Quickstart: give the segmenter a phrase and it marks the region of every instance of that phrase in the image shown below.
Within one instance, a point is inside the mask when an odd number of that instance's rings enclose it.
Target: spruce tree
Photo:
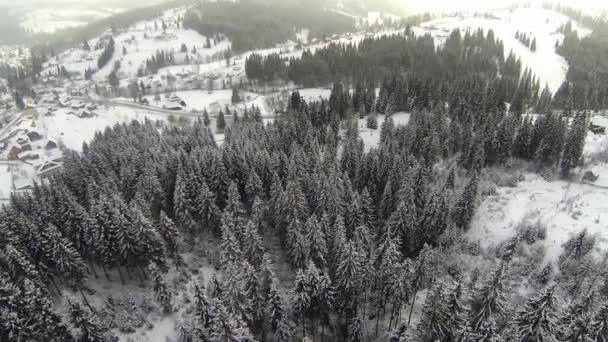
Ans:
[[[223,111],[220,109],[217,119],[216,123],[216,127],[217,131],[222,132],[223,132],[226,126],[226,124]]]
[[[587,133],[587,117],[586,113],[578,113],[575,117],[572,123],[565,142],[563,155],[561,163],[562,177],[569,177],[571,170],[577,166],[583,154],[583,150],[585,145],[585,140]]]
[[[550,286],[535,297],[528,300],[523,309],[519,312],[515,320],[519,329],[520,341],[526,342],[539,341],[554,341],[557,333],[556,315],[559,305],[555,292],[555,286]]]
[[[465,231],[469,229],[477,206],[478,178],[477,174],[473,174],[461,195],[460,199],[456,203],[452,215],[452,222],[459,228]]]
[[[450,318],[450,314],[442,290],[444,284],[436,284],[427,296],[422,311],[422,316],[419,324],[417,325],[416,330],[417,340],[423,342],[427,342],[442,341],[448,338],[450,330],[448,323]]]
[[[67,302],[68,318],[70,325],[78,331],[78,335],[76,337],[76,341],[83,342],[106,342],[111,340],[106,334],[107,329],[102,326],[95,314],[90,311],[87,306],[83,306],[72,298],[68,298]]]
[[[159,269],[158,265],[154,263],[150,263],[148,266],[148,271],[150,275],[151,279],[151,287],[155,295],[155,299],[162,309],[164,313],[169,313],[173,311],[172,304],[172,295],[171,291],[169,287],[165,281],[162,274]]]
[[[605,342],[608,341],[608,303],[603,302],[599,310],[593,318],[590,328],[589,336],[591,341]]]
[[[489,329],[492,329],[496,322],[501,319],[505,312],[506,298],[506,265],[504,262],[499,265],[495,271],[488,275],[483,285],[474,295],[471,304],[471,312],[472,316],[471,323],[472,331],[476,333],[487,334]]]

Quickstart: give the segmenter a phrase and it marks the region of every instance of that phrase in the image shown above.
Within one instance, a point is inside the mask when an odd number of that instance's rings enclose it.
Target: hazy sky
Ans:
[[[508,6],[514,3],[528,3],[541,5],[541,4],[549,1],[545,0],[528,0],[524,1],[504,0],[401,0],[405,7],[413,10],[432,11],[456,11],[460,10],[467,11],[480,11]],[[608,10],[608,0],[561,0],[552,2],[557,2],[588,11],[597,10]]]
[[[402,5],[404,9],[416,11],[456,11],[460,10],[467,11],[482,11],[507,6],[516,2],[523,3],[541,4],[548,1],[546,0],[391,0]],[[94,7],[115,6],[121,3],[122,7],[133,7],[128,4],[132,1],[116,0],[0,0],[0,6],[14,6],[19,7],[40,5],[45,6],[57,4],[75,3],[79,5],[90,5]],[[595,10],[604,11],[608,10],[608,0],[548,0],[554,2],[558,2],[582,9],[593,14]],[[151,4],[161,2],[163,0],[151,0],[149,1],[143,1],[143,4],[147,3]],[[142,3],[143,0],[136,0],[135,2]]]

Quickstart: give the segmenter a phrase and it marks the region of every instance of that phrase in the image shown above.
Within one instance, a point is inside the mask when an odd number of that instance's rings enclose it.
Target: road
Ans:
[[[92,102],[100,105],[109,106],[119,106],[132,108],[152,112],[169,116],[169,115],[186,117],[197,118],[202,118],[202,114],[198,113],[187,112],[182,110],[172,110],[149,106],[139,104],[126,101],[115,101],[110,99],[104,98],[97,99],[93,98],[85,97],[76,97],[72,97],[78,100]],[[277,117],[276,115],[266,115],[262,118],[271,118],[273,119]],[[217,118],[217,114],[209,114],[209,118]],[[227,117],[231,117],[233,115],[224,115]]]

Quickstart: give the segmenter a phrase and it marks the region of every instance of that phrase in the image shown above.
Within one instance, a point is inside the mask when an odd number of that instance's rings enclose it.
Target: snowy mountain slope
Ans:
[[[124,79],[136,76],[138,69],[158,51],[173,52],[177,62],[183,62],[187,54],[179,52],[183,43],[188,49],[188,57],[199,63],[205,63],[212,55],[221,54],[230,47],[230,42],[226,40],[217,43],[210,48],[206,48],[207,38],[192,30],[181,29],[176,23],[179,16],[184,14],[185,8],[177,8],[165,12],[159,17],[152,20],[137,22],[129,28],[113,37],[115,44],[114,54],[110,60],[91,77],[96,81],[105,81],[113,68],[116,61],[120,61],[119,78]],[[63,66],[69,72],[78,73],[82,77],[86,69],[97,70],[97,60],[104,49],[94,49],[100,39],[109,40],[110,30],[100,37],[91,38],[87,41],[91,47],[91,51],[84,51],[81,46],[70,49],[56,57],[50,59],[44,66],[43,74],[49,72],[55,72],[57,66]],[[163,23],[167,27],[163,30]],[[192,52],[194,47],[197,52]]]
[[[490,15],[478,16],[473,15],[463,16],[448,16],[429,21],[414,29],[417,34],[424,34],[429,33],[434,36],[437,44],[443,44],[451,31],[458,28],[463,31],[473,31],[481,28],[485,31],[494,30],[495,37],[503,41],[506,55],[511,51],[522,60],[523,69],[530,68],[535,75],[540,79],[541,86],[548,85],[551,91],[555,92],[564,80],[568,69],[567,61],[555,52],[555,43],[563,41],[563,35],[557,32],[560,26],[568,22],[569,18],[559,13],[549,10],[530,8],[520,8],[511,10],[492,11]],[[537,38],[537,51],[533,52],[514,37],[517,31],[525,33],[532,39]],[[573,23],[573,27],[581,36],[588,35],[590,31]]]

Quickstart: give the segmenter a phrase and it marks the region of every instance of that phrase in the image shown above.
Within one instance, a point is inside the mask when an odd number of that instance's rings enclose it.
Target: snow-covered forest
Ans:
[[[562,54],[571,66],[555,95],[517,53],[505,50],[505,42],[491,29],[445,30],[442,44],[436,45],[436,37],[403,21],[404,28],[388,34],[361,34],[357,42],[329,42],[304,51],[296,57],[276,49],[250,51],[241,57],[243,79],[215,94],[192,90],[166,97],[199,110],[190,113],[145,105],[154,98],[144,83],[172,63],[162,50],[147,60],[146,74],[119,80],[118,53],[126,60],[134,55],[112,32],[96,58],[79,62],[113,70],[89,74],[89,87],[107,76],[133,85],[133,101],[80,95],[63,107],[64,95],[49,100],[48,118],[37,121],[44,129],[73,135],[61,148],[61,167],[24,191],[14,191],[0,209],[0,342],[40,341],[85,342],[136,341],[169,342],[336,341],[369,342],[533,341],[608,342],[608,260],[603,203],[592,203],[606,198],[605,175],[586,171],[593,167],[607,171],[608,145],[601,114],[608,101],[601,36],[608,23],[575,13],[592,32],[582,38],[571,22],[558,28],[563,39],[548,47],[539,33],[538,51]],[[183,19],[206,49],[238,42],[235,51],[266,47],[294,33],[289,31],[248,41],[249,27],[264,21],[264,12],[226,28],[224,6],[242,11],[238,3],[213,3],[212,20],[203,15],[204,5],[176,12],[152,32],[170,31],[183,38]],[[524,189],[531,184],[563,184],[556,206],[501,227],[490,225],[494,218],[504,224],[510,201],[544,201],[556,187]],[[275,111],[252,91],[270,86],[283,89],[285,104]],[[536,54],[536,35],[523,30],[507,37]],[[37,123],[18,92],[24,114],[29,129]],[[180,54],[195,56],[196,44],[184,40]],[[236,66],[229,56],[212,64],[229,71]],[[129,103],[131,115],[116,119],[119,104]],[[341,21],[327,27],[330,32],[343,32],[351,27]],[[82,112],[94,108],[90,118],[66,114],[71,108]],[[587,206],[567,195],[572,191],[587,196]],[[563,228],[545,216],[567,215]],[[306,13],[322,21],[338,12]],[[6,164],[27,161],[9,151]],[[144,37],[158,21],[154,19],[139,32]],[[22,69],[14,80],[35,77]],[[286,85],[313,89],[287,91]],[[556,8],[572,18],[577,17],[566,8]],[[262,32],[279,28],[271,25],[257,28]],[[303,15],[297,32],[307,24]],[[485,20],[498,20],[485,13]]]

